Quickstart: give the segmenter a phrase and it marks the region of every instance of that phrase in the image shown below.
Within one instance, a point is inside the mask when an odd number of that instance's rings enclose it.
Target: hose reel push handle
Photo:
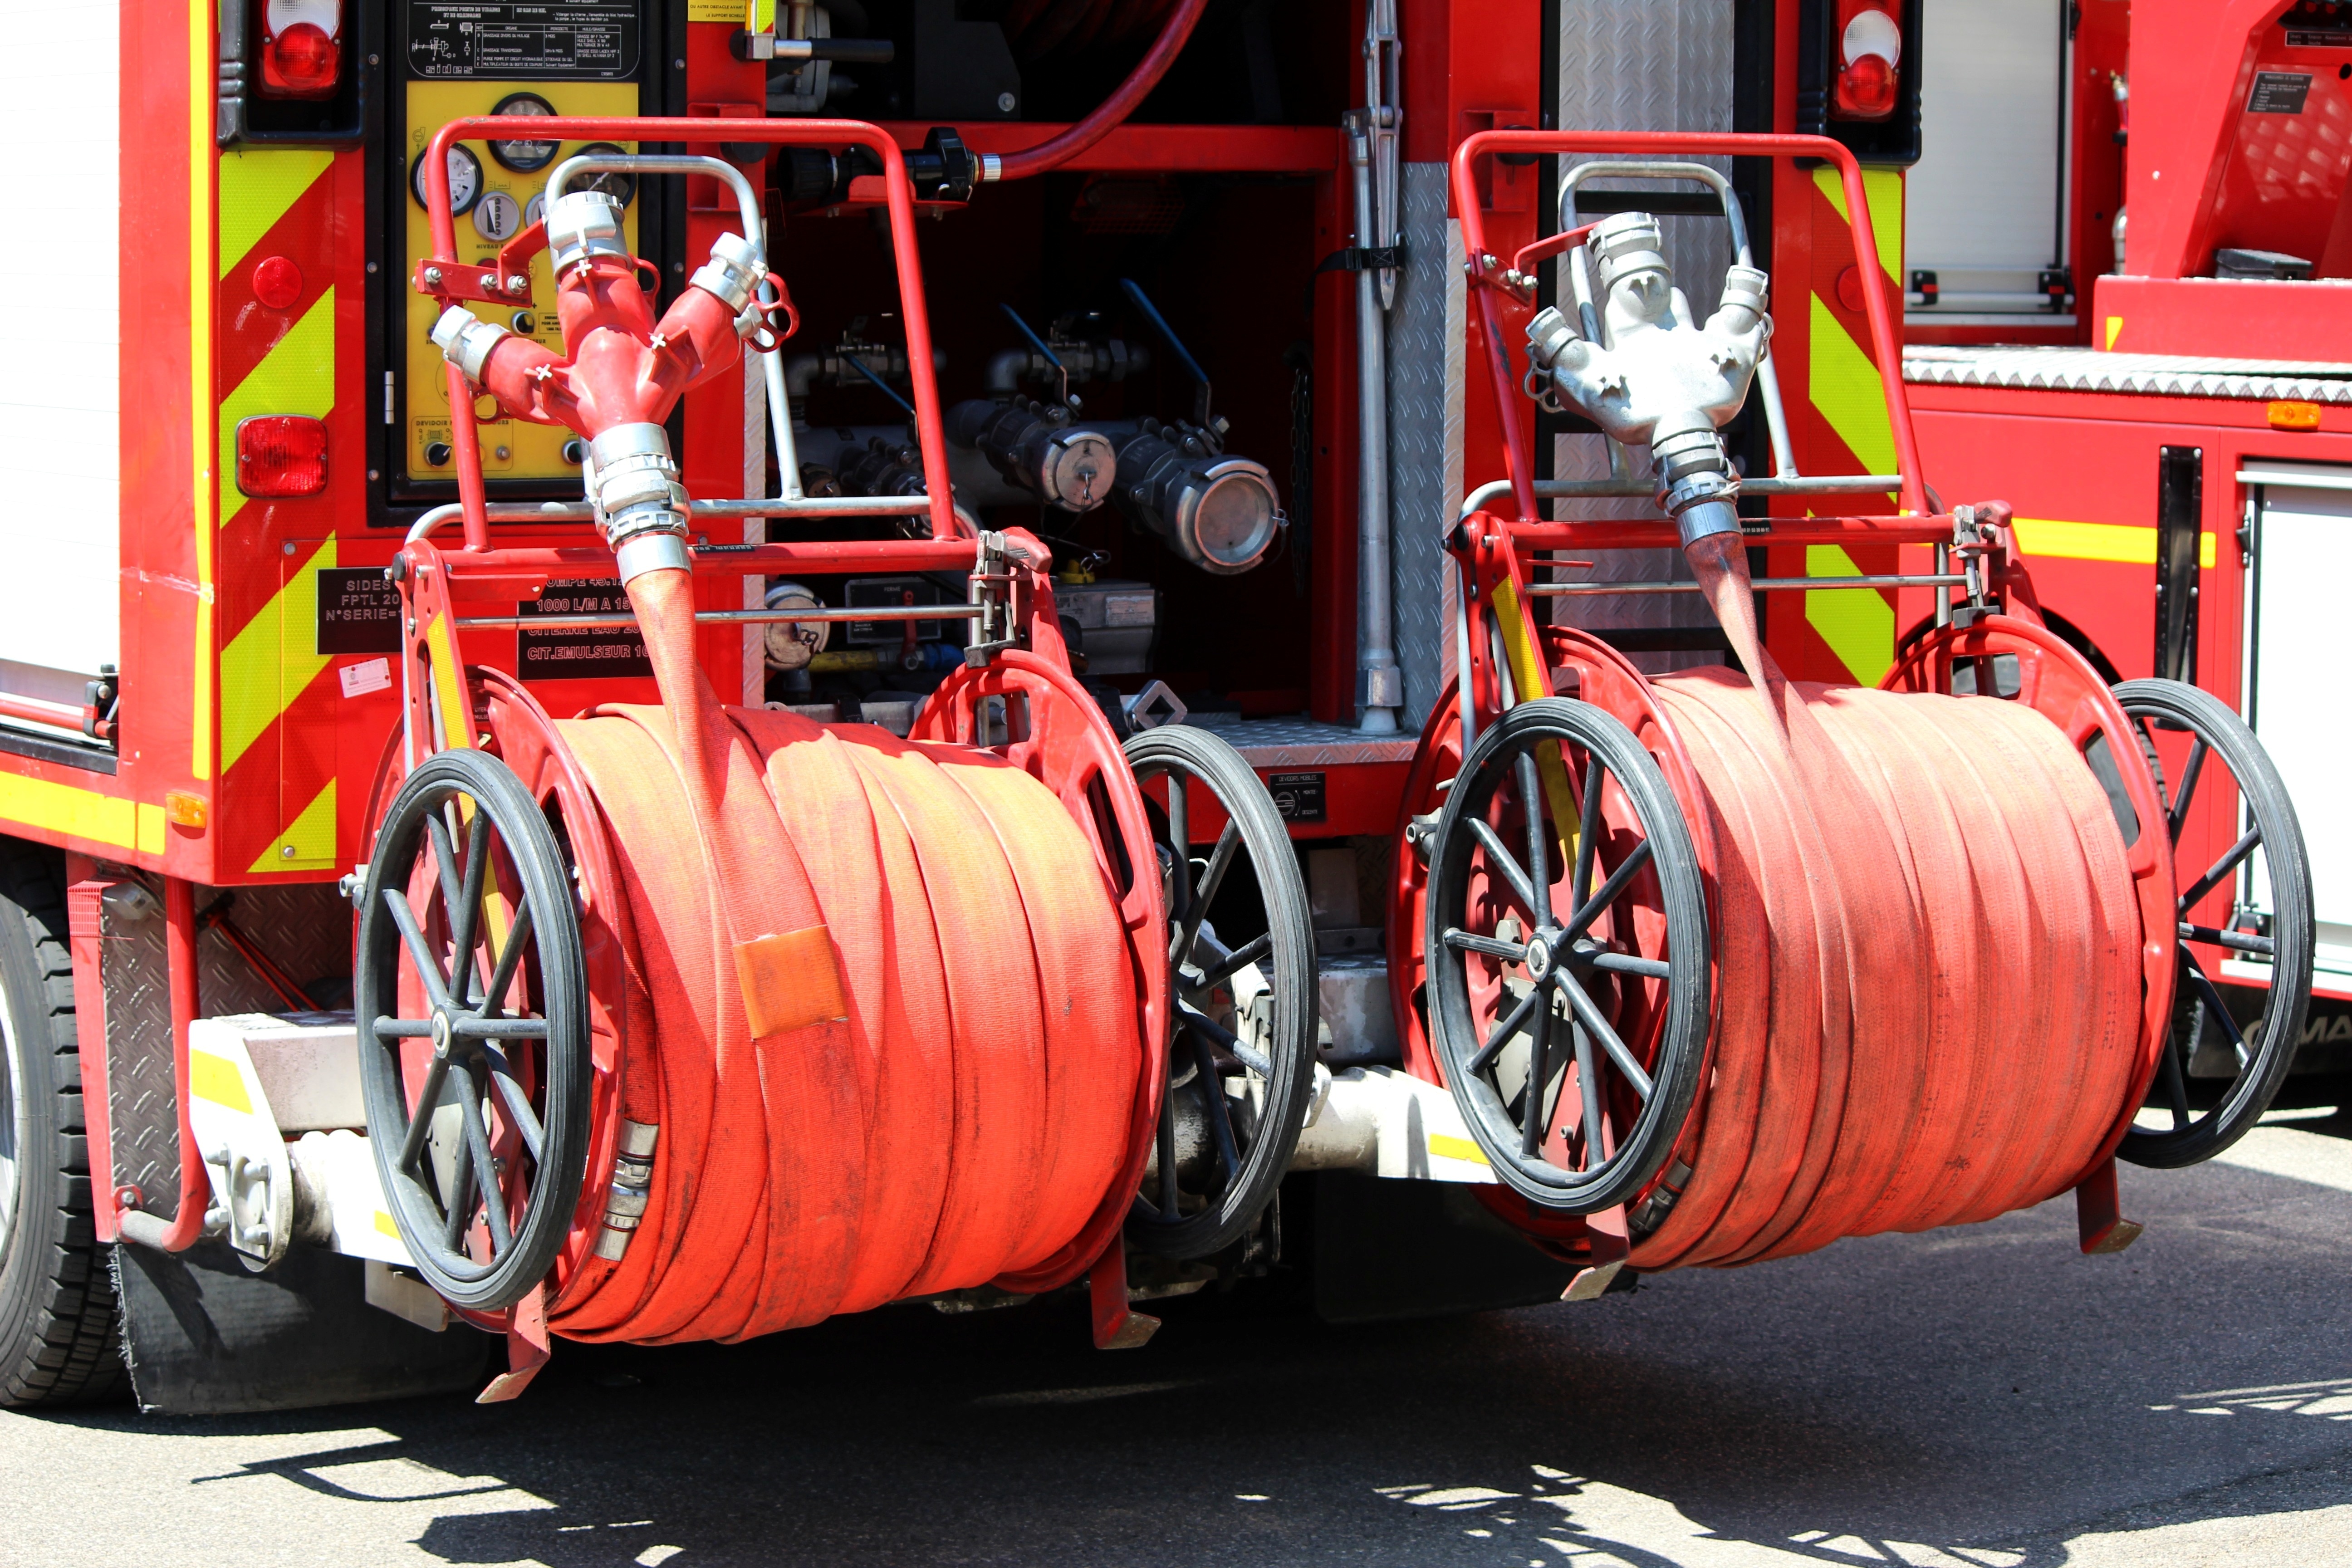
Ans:
[[[903,153],[889,133],[867,122],[835,120],[730,121],[726,140],[779,146],[856,146],[870,152],[879,163],[908,347],[917,434],[927,483],[933,538],[946,540],[961,535],[953,507],[919,254],[913,228],[915,197]],[[460,265],[447,174],[448,153],[457,140],[491,138],[506,127],[499,119],[476,116],[447,121],[430,139],[425,159],[425,199],[434,254],[419,266],[416,287],[448,302],[467,297],[505,299],[514,279]],[[468,378],[454,358],[446,368],[452,408],[452,442],[467,552],[490,549],[479,437]],[[616,158],[573,158],[559,168],[550,186],[551,210],[558,184],[594,167],[711,174],[734,189],[746,232],[740,244],[765,257],[758,196],[740,170],[717,159],[625,154]],[[713,123],[702,118],[556,116],[539,126],[551,139],[709,145]],[[784,313],[787,336],[795,316],[780,287],[774,302],[759,297],[746,302],[744,336],[775,338],[775,315]],[[488,277],[500,292],[474,295],[467,286]]]
[[[1864,311],[1888,412],[1901,482],[1899,510],[1914,514],[1930,511],[1900,366],[1899,341],[1869,217],[1867,195],[1859,164],[1843,144],[1819,136],[1655,132],[1492,131],[1475,133],[1456,147],[1451,171],[1454,215],[1463,223],[1468,278],[1477,299],[1478,321],[1496,410],[1505,433],[1505,460],[1520,521],[1538,519],[1530,432],[1515,405],[1516,384],[1503,317],[1506,300],[1515,311],[1532,304],[1523,268],[1507,264],[1489,251],[1478,184],[1478,161],[1498,154],[1536,155],[1590,153],[1643,157],[1716,155],[1818,159],[1838,170],[1857,262],[1864,280]],[[1723,177],[1705,165],[1683,164],[1675,174],[1714,185]],[[1776,440],[1776,460],[1789,468]]]

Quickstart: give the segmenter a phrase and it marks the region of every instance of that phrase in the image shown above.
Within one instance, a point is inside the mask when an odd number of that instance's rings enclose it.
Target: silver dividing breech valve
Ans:
[[[1646,213],[1612,214],[1595,226],[1588,242],[1603,294],[1602,342],[1589,342],[1558,309],[1542,310],[1528,325],[1531,396],[1549,389],[1621,443],[1650,445],[1659,487],[1658,504],[1678,522],[1683,547],[1711,535],[1738,532],[1738,481],[1718,431],[1741,407],[1770,333],[1767,273],[1737,263],[1727,269],[1719,308],[1703,327],[1693,326],[1687,298],[1674,283],[1656,219]]]

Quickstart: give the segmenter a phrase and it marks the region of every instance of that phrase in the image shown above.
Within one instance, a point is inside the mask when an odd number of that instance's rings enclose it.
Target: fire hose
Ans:
[[[1119,1173],[1139,1058],[1134,994],[1116,912],[1079,830],[1042,784],[982,752],[904,742],[869,727],[824,728],[785,713],[719,710],[705,689],[688,700],[559,724],[588,776],[618,849],[637,943],[630,1008],[646,1038],[647,1104],[629,1116],[662,1129],[650,1205],[622,1262],[551,1320],[569,1335],[646,1341],[748,1337],[902,1298],[970,1287],[1034,1268],[1076,1236]],[[728,787],[717,799],[697,802],[693,752],[677,742],[671,714],[701,721]],[[656,669],[691,642],[640,600]],[[799,1022],[817,999],[836,1016]],[[791,967],[746,956],[765,947]]]
[[[1791,727],[1827,749],[1801,759],[1748,682],[1720,669],[1664,677],[1654,685],[1690,751],[1719,848],[1717,960],[1743,983],[1724,987],[1701,1131],[1678,1152],[1681,1195],[1633,1253],[1637,1268],[1739,1263],[1809,1251],[1839,1237],[1980,1220],[2040,1202],[2073,1185],[2102,1150],[2140,1074],[2138,922],[2118,826],[2100,785],[2055,725],[2032,710],[1996,700],[1801,685]]]
[[[532,1340],[538,1320],[575,1337],[654,1342],[748,1337],[898,1299],[988,1284],[1039,1291],[1073,1279],[1117,1239],[1155,1110],[1158,976],[1135,957],[1164,943],[1150,881],[1113,882],[1145,825],[1139,797],[1102,779],[1118,747],[1089,699],[1046,660],[1010,651],[951,678],[932,700],[944,712],[983,687],[1022,705],[1023,740],[1050,741],[1066,767],[1015,742],[994,753],[933,726],[929,741],[720,706],[698,664],[683,492],[661,423],[687,388],[733,363],[767,323],[755,204],[742,188],[746,235],[728,235],[658,323],[607,197],[562,188],[578,158],[551,176],[548,220],[567,353],[562,357],[452,306],[435,331],[456,375],[525,419],[567,426],[589,439],[588,491],[642,635],[662,701],[556,722],[488,676],[490,742],[530,775],[532,752],[585,780],[570,813],[577,895],[620,951],[623,976],[589,998],[626,1039],[598,1097],[593,1147],[614,1157],[571,1213],[578,1176],[552,1089],[535,1117],[531,1039],[555,1079],[555,970],[530,976],[549,993],[545,1021],[530,1018],[517,957],[532,941],[511,876],[578,952],[568,905],[521,841],[554,851],[534,806],[499,806],[516,774],[431,758],[389,804],[371,907],[387,902],[407,954],[394,1010],[377,976],[400,948],[362,921],[362,1003],[380,1037],[410,1041],[394,1080],[371,1064],[371,1126],[410,1248],[438,1289],[470,1310],[516,1310],[510,1332]],[[429,1168],[439,1122],[464,1110],[457,1173]],[[641,165],[741,178],[712,159],[646,157]],[[429,831],[447,923],[431,911],[436,873],[415,848]]]

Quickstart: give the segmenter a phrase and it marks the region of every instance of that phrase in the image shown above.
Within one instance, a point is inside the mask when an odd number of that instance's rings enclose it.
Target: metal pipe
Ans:
[[[1360,731],[1376,734],[1396,733],[1403,687],[1393,647],[1387,458],[1385,321],[1372,269],[1361,268],[1356,273],[1359,345],[1359,585],[1358,599]],[[1347,124],[1357,218],[1357,245],[1362,248],[1377,247],[1370,129],[1370,109],[1350,111]]]
[[[545,188],[546,206],[551,211],[571,180],[584,173],[705,174],[729,184],[736,196],[744,238],[760,247],[764,260],[764,231],[759,198],[746,175],[736,165],[720,159],[700,155],[615,153],[581,153],[561,163],[551,174]]]
[[[946,604],[942,605],[834,608],[771,609],[698,612],[693,618],[699,624],[751,625],[978,619],[982,613],[982,605]],[[458,629],[558,629],[635,627],[639,622],[633,613],[530,616],[507,616],[456,618]]]
[[[1741,493],[1752,495],[1808,495],[1882,493],[1900,489],[1899,475],[1862,475],[1854,476],[1771,478],[1742,480]],[[1538,499],[1570,499],[1648,498],[1655,493],[1656,486],[1642,479],[1612,479],[1604,480],[1537,480],[1532,489]],[[1476,488],[1464,501],[1459,516],[1466,518],[1512,492],[1508,480],[1495,480]]]
[[[168,987],[174,1088],[180,1144],[177,1211],[169,1222],[137,1208],[124,1207],[118,1215],[117,1230],[122,1239],[166,1252],[184,1251],[202,1236],[211,1196],[210,1178],[190,1120],[191,1103],[189,1030],[197,1010],[196,937],[193,884],[184,879],[166,878],[164,887]]]
[[[840,518],[922,515],[929,510],[929,497],[776,498],[758,500],[688,500],[688,517],[736,520],[758,518]],[[488,521],[561,522],[593,521],[591,506],[583,502],[489,503],[486,508]],[[420,515],[405,537],[408,543],[421,541],[462,514],[463,503],[445,503]]]
[[[1937,574],[1871,574],[1826,577],[1755,578],[1748,585],[1758,591],[1802,590],[1809,591],[1911,586],[1941,587],[1966,585],[1966,576],[1941,573]],[[1574,596],[1620,595],[1658,595],[1704,592],[1699,582],[1648,581],[1558,583],[1532,584],[1525,590],[1528,596]]]

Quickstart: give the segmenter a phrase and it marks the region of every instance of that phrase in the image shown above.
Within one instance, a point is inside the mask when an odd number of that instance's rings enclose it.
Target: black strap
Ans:
[[[1316,268],[1317,275],[1333,271],[1358,271],[1400,269],[1406,265],[1406,247],[1401,244],[1384,247],[1349,247],[1336,251],[1325,258]]]

